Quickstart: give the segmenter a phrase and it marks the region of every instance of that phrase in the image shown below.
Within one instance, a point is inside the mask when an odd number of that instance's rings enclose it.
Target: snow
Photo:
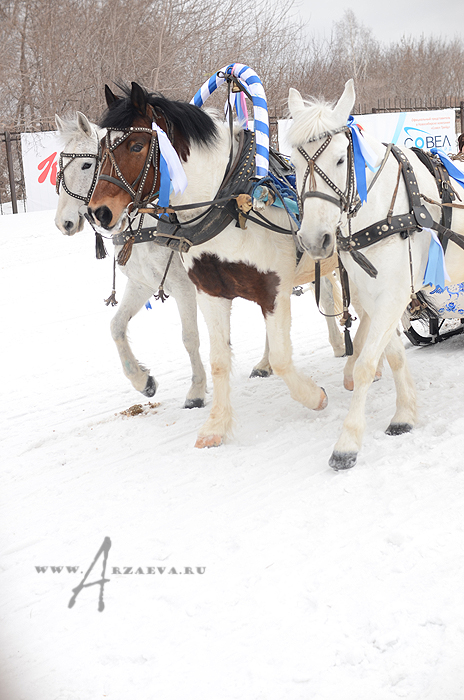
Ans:
[[[207,409],[182,410],[189,381],[189,362],[180,338],[180,325],[173,299],[140,312],[130,323],[131,339],[136,356],[150,367],[160,384],[151,406],[124,378],[108,327],[114,310],[101,302],[111,291],[112,260],[95,261],[93,235],[87,230],[69,240],[54,229],[54,211],[0,217],[2,390],[1,429],[0,700],[180,700],[391,700],[461,700],[464,696],[463,506],[464,483],[462,387],[464,335],[432,347],[416,348],[403,338],[419,397],[419,422],[413,433],[392,438],[383,433],[394,412],[394,385],[389,369],[368,393],[366,437],[355,469],[335,474],[327,464],[351,398],[342,385],[343,360],[334,358],[311,294],[293,298],[292,336],[296,361],[329,393],[328,409],[317,414],[294,402],[280,378],[248,380],[250,369],[261,358],[265,330],[258,307],[236,299],[231,327],[234,355],[233,398],[236,415],[235,436],[220,448],[199,451],[192,446]],[[111,538],[103,596],[105,609],[98,612],[99,584],[83,588],[71,610],[67,605],[106,537]],[[98,559],[86,583],[100,581],[103,557]],[[209,340],[201,318],[202,355],[207,365]],[[145,407],[141,415],[127,416],[120,413],[137,403]],[[62,572],[37,572],[39,566],[63,566]],[[118,275],[117,297],[121,299],[125,277]]]

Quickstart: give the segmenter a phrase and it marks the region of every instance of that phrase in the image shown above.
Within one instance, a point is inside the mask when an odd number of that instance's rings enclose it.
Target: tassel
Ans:
[[[378,271],[363,254],[358,251],[349,249],[349,251],[354,261],[358,263],[361,267],[370,277],[375,278],[377,277]]]
[[[353,346],[350,333],[350,329],[352,325],[352,319],[351,315],[346,308],[340,321],[340,325],[344,326],[345,355],[348,356],[353,356]]]
[[[132,247],[135,241],[134,236],[131,236],[124,244],[123,249],[118,253],[117,261],[120,266],[125,266],[130,258],[132,250]]]
[[[170,296],[165,294],[163,284],[160,284],[158,291],[158,294],[155,294],[154,297],[156,300],[160,300],[163,304],[165,300],[169,298],[169,297]]]
[[[115,296],[117,290],[113,289],[111,294],[108,298],[104,300],[105,303],[108,307],[111,303],[111,306],[116,306],[118,303]]]
[[[102,259],[106,258],[108,254],[106,249],[104,243],[102,236],[99,232],[95,231],[95,241],[96,259]]]

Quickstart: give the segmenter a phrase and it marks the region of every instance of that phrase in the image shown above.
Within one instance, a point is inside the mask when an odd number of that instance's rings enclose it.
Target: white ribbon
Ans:
[[[178,155],[166,134],[154,121],[152,124],[152,129],[157,131],[158,136],[158,140],[160,151],[167,164],[173,189],[176,194],[183,193],[187,186],[188,182],[182,165]]]

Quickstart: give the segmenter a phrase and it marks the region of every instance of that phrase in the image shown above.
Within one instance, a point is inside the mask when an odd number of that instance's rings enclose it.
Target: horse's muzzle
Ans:
[[[334,243],[335,239],[333,235],[327,232],[316,235],[312,235],[310,239],[300,232],[297,233],[298,240],[302,248],[315,260],[328,258],[334,253]]]
[[[99,207],[93,210],[88,206],[88,214],[92,221],[103,228],[107,230],[110,228],[113,215],[111,211],[108,207],[104,205]]]

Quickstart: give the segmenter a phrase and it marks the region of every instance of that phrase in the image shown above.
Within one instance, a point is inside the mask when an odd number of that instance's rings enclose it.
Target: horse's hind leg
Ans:
[[[309,377],[297,372],[292,359],[292,349],[290,335],[291,316],[290,301],[290,295],[281,292],[277,297],[274,311],[265,316],[270,351],[269,356],[271,365],[275,373],[285,381],[293,398],[309,408],[316,410],[322,410],[327,404],[327,397],[324,390],[317,386],[313,380]]]
[[[191,293],[187,293],[183,288],[180,294],[176,294],[175,297],[180,317],[182,328],[182,337],[183,343],[189,355],[192,371],[192,383],[186,397],[184,408],[192,408],[203,407],[205,404],[206,380],[206,372],[199,353],[200,341],[198,328],[196,291],[193,284],[191,284]]]
[[[207,420],[200,429],[195,446],[199,448],[219,446],[232,429],[233,416],[230,398],[230,378],[232,354],[230,343],[230,315],[232,302],[227,299],[212,296],[198,291],[197,298],[208,328],[210,340],[210,358],[213,387],[213,399],[211,411]]]
[[[323,311],[326,315],[325,318],[329,334],[329,341],[333,349],[335,357],[343,357],[345,354],[345,346],[343,336],[341,333],[339,324],[335,314],[342,312],[342,303],[340,290],[333,275],[321,277],[321,302]]]
[[[397,331],[395,331],[385,351],[387,360],[392,370],[395,383],[397,397],[396,404],[396,411],[386,432],[390,435],[397,435],[410,431],[415,424],[416,420],[416,392],[415,387],[406,359],[405,350]]]
[[[266,334],[265,347],[262,359],[255,365],[250,375],[250,378],[261,377],[269,377],[273,372],[272,368],[269,361],[269,343],[267,333]]]
[[[137,360],[131,350],[127,336],[127,329],[130,319],[135,316],[148,300],[153,292],[148,286],[133,281],[128,279],[123,297],[116,313],[111,322],[111,333],[119,354],[124,374],[131,382],[135,389],[151,398],[156,392],[158,384],[147,368],[143,367]]]

